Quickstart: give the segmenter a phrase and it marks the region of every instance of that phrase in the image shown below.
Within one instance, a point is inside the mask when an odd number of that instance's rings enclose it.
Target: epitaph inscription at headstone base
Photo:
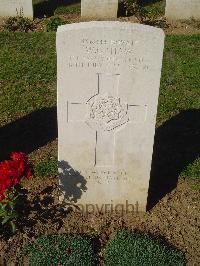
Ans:
[[[82,0],[81,3],[81,16],[84,18],[94,19],[101,20],[116,18],[117,17],[118,5],[118,0]]]
[[[57,37],[58,115],[58,149],[60,180],[62,195],[60,199],[74,203],[84,208],[91,204],[90,209],[105,211],[105,204],[107,209],[124,208],[129,204],[138,204],[138,211],[145,211],[146,207],[151,166],[160,80],[164,41],[164,35],[163,30],[138,24],[114,22],[87,22],[62,26],[58,28]]]
[[[10,17],[21,16],[26,17],[30,19],[33,19],[33,7],[32,0],[0,0],[0,16],[3,17]]]
[[[187,19],[200,19],[200,0],[166,0],[166,7],[165,14],[168,21],[182,20]]]

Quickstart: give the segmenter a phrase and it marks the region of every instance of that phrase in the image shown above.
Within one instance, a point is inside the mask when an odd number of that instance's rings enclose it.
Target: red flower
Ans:
[[[0,194],[3,194],[6,190],[9,185],[10,185],[11,181],[10,179],[5,176],[7,175],[0,175]],[[8,183],[7,180],[10,180]]]
[[[20,182],[20,180],[23,176],[28,177],[31,175],[31,168],[29,164],[27,164],[28,159],[26,154],[22,152],[13,152],[11,155],[12,160],[6,160],[0,163],[0,202],[4,197],[4,195],[5,191]]]
[[[27,162],[27,158],[28,159],[26,154],[22,152],[12,152],[11,155],[11,159],[14,161],[22,161]]]
[[[32,166],[28,165],[24,173],[25,177],[28,177],[26,178],[30,177],[31,173],[31,167]]]

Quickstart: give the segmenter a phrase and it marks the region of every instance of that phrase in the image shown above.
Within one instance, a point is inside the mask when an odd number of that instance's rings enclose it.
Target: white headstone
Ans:
[[[200,19],[200,0],[166,0],[166,8],[165,13],[167,20],[181,20],[194,18],[195,19]]]
[[[116,18],[117,17],[118,5],[118,0],[81,0],[81,16],[85,18],[96,19],[100,20]]]
[[[0,16],[3,17],[14,17],[18,15],[21,15],[30,19],[33,19],[33,7],[32,0],[0,0]]]
[[[164,35],[163,30],[138,24],[114,22],[87,22],[62,26],[58,28],[57,37],[58,115],[58,144],[60,183],[63,194],[61,198],[75,202],[87,210],[89,203],[91,209],[99,210],[110,204],[111,210],[122,203],[125,209],[128,204],[139,205],[139,210],[144,211],[146,207],[151,166],[157,108],[164,42]]]

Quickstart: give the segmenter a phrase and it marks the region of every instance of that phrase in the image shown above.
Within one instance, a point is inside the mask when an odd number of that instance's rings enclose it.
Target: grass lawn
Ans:
[[[0,69],[1,67],[0,78],[1,82],[0,87],[0,98],[1,104],[0,108],[1,116],[0,121],[1,125],[13,120],[15,120],[15,115],[20,116],[31,112],[39,108],[44,107],[51,106],[56,104],[56,63],[55,40],[55,34],[39,33],[27,34],[19,33],[0,33]]]
[[[143,0],[145,9],[149,12],[156,15],[157,14],[159,14],[164,15],[165,11],[166,1],[164,0],[154,0],[156,1],[148,0]]]
[[[1,102],[0,109],[1,114],[0,119],[0,126],[2,127],[12,121],[14,121],[36,110],[46,107],[56,106],[56,61],[55,38],[55,33],[14,33],[0,32],[0,102]],[[198,54],[200,47],[200,35],[167,35],[166,37],[162,74],[157,121],[158,127],[174,116],[186,110],[196,109],[200,109],[200,92],[199,88],[200,80],[199,58]],[[183,171],[182,175],[196,178],[200,176],[200,161],[198,158]],[[196,128],[196,134],[200,131]]]

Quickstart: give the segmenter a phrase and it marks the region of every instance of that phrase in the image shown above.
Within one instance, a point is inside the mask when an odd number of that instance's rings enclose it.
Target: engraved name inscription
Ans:
[[[138,41],[128,40],[98,40],[82,39],[80,43],[81,55],[69,55],[67,59],[67,68],[95,68],[107,66],[109,65],[115,67],[119,67],[125,64],[131,70],[140,70],[149,71],[149,64],[145,58],[138,56],[135,47]]]

